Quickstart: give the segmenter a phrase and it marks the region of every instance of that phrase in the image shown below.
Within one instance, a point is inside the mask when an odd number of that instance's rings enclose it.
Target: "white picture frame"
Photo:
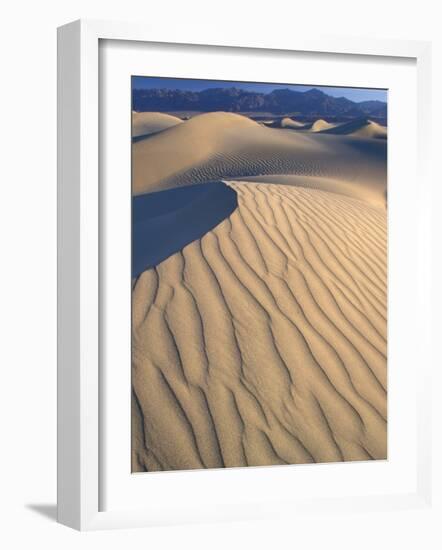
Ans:
[[[430,43],[339,37],[280,36],[277,42],[267,43],[263,37],[234,37],[223,32],[188,36],[184,28],[171,34],[141,25],[98,21],[76,21],[60,28],[58,32],[58,296],[58,521],[73,528],[84,530],[249,518],[357,509],[364,511],[427,506],[431,499],[430,369],[434,359],[429,338],[431,330],[431,284],[429,219],[432,191],[428,170],[430,108]],[[332,497],[314,496],[298,501],[262,497],[250,502],[247,509],[228,502],[195,502],[187,509],[115,507],[103,511],[100,488],[103,478],[101,419],[103,391],[100,381],[102,366],[100,342],[102,323],[100,305],[103,291],[101,287],[102,263],[100,212],[102,208],[100,184],[100,42],[106,40],[130,44],[151,43],[228,48],[243,53],[246,49],[356,56],[375,56],[379,58],[407,58],[415,61],[417,74],[417,167],[420,187],[418,252],[419,258],[417,313],[420,320],[419,329],[420,347],[425,350],[416,387],[416,486],[414,491]],[[284,471],[279,468],[279,478],[284,478]],[[237,480],[243,470],[234,471]],[[204,476],[217,476],[209,470]]]

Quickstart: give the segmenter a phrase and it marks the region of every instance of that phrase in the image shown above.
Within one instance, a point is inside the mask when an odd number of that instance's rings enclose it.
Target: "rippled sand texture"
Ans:
[[[337,180],[333,170],[328,185],[293,173],[286,176],[290,181],[279,181],[277,176],[251,182],[245,177],[228,183],[238,194],[238,208],[217,226],[137,278],[133,286],[133,374],[132,468],[134,472],[381,459],[387,456],[387,261],[387,240],[385,190],[375,177],[380,167],[374,168],[372,187],[364,167],[362,181],[368,193],[355,196],[345,192],[351,180]],[[346,145],[349,136],[331,136],[341,153],[345,147],[349,156],[340,158],[345,164],[358,146]],[[162,133],[183,131],[188,121]],[[341,167],[344,174],[358,172],[354,167]],[[287,132],[259,127],[265,132]],[[242,150],[240,156],[247,159],[247,150]]]

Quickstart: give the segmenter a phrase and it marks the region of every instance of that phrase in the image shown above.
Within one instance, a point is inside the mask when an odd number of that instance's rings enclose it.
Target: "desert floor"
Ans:
[[[132,315],[133,364],[132,369],[132,468],[134,472],[381,459],[387,458],[387,282],[386,129],[368,120],[332,126],[323,120],[305,127],[293,121],[259,123],[234,113],[207,113],[185,120],[158,113],[138,113],[134,118],[133,163],[134,223],[134,267]]]

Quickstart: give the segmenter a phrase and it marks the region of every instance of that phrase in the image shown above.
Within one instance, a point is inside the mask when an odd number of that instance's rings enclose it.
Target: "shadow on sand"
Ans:
[[[237,207],[237,193],[221,181],[216,181],[137,196],[133,198],[132,223],[133,227],[132,244],[132,276],[137,277],[144,271],[156,265],[194,241],[200,238],[230,215]]]

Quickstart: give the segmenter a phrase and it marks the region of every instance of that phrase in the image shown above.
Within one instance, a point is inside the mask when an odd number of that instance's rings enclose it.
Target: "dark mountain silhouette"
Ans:
[[[198,92],[181,90],[161,89],[133,89],[133,110],[138,111],[198,111],[205,112],[216,111],[270,113],[280,115],[289,113],[293,115],[310,116],[322,116],[351,118],[365,116],[383,119],[387,118],[387,104],[381,101],[372,101],[354,102],[344,97],[335,98],[317,89],[311,89],[305,92],[296,91],[288,89],[276,89],[267,94],[247,91],[235,87],[230,88],[213,88]]]

